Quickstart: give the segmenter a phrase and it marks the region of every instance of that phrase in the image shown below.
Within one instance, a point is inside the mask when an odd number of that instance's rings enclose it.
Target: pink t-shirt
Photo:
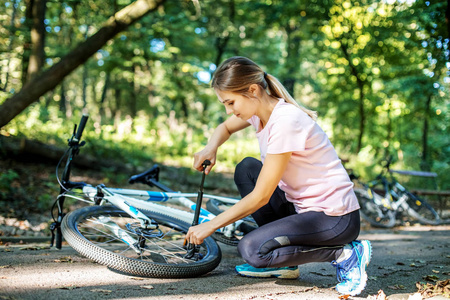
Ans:
[[[353,185],[335,150],[324,131],[304,112],[295,106],[280,99],[273,111],[265,127],[260,131],[260,120],[256,115],[247,121],[255,127],[261,154],[261,159],[263,163],[267,154],[276,154],[292,152],[291,158],[279,184],[280,188],[286,193],[286,199],[294,204],[297,213],[302,213],[308,211],[322,211],[329,216],[340,216],[359,209],[359,205],[353,190]]]

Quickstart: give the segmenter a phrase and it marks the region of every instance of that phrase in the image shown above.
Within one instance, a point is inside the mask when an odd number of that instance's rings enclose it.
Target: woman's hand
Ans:
[[[210,165],[206,167],[205,172],[205,174],[209,174],[209,173],[216,162],[216,157],[217,149],[210,149],[209,147],[205,147],[204,149],[194,154],[194,161],[193,165],[194,169],[195,169],[199,171],[203,171],[203,167],[202,165],[205,160],[209,160],[211,163]]]
[[[213,234],[216,230],[216,229],[211,226],[210,222],[206,222],[204,223],[190,227],[186,236],[186,240],[190,243],[192,244],[199,245],[203,243],[204,239],[208,237]]]

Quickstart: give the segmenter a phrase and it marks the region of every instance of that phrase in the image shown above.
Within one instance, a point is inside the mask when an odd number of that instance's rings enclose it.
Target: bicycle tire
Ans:
[[[368,222],[374,227],[383,228],[391,228],[395,226],[396,220],[395,212],[391,209],[387,208],[382,205],[375,202],[377,200],[381,200],[381,196],[371,191],[372,195],[365,189],[356,188],[354,191],[358,199],[360,206],[360,214],[363,219]],[[380,197],[379,199],[375,198]]]
[[[223,234],[219,232],[215,232],[212,236],[215,240],[224,244],[233,246],[237,246],[239,242],[243,235],[252,231],[258,227],[255,221],[250,217],[244,218],[244,222],[240,224],[238,230],[238,234],[232,237],[228,237]],[[215,215],[217,215],[229,208],[233,204],[228,204],[221,201],[217,199],[211,198],[206,203],[206,207],[208,211]]]
[[[404,193],[407,197],[405,202],[403,203],[405,206],[404,208],[408,215],[415,219],[420,223],[426,225],[437,225],[441,223],[441,220],[439,215],[429,203],[416,195],[406,191]]]
[[[189,224],[174,218],[154,212],[140,210],[158,224],[159,231],[157,236],[146,236],[146,248],[139,248],[144,252],[140,256],[123,241],[118,242],[119,238],[113,235],[103,221],[99,222],[102,217],[112,218],[125,231],[130,235],[137,236],[136,232],[129,224],[136,223],[135,219],[130,218],[124,211],[112,206],[89,206],[71,212],[64,217],[61,228],[64,237],[71,247],[81,254],[122,274],[144,277],[165,278],[187,278],[200,276],[214,270],[221,261],[221,252],[216,242],[210,237],[206,238],[200,248],[203,258],[197,261],[183,258],[186,251],[182,246],[185,234],[189,228]],[[125,227],[128,223],[129,228]]]

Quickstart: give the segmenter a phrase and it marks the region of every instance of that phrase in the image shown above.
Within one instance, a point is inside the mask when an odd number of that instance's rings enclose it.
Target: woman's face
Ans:
[[[245,121],[249,119],[254,115],[256,115],[258,100],[250,98],[237,93],[216,90],[216,93],[220,102],[224,104],[227,114],[233,114],[237,117]]]

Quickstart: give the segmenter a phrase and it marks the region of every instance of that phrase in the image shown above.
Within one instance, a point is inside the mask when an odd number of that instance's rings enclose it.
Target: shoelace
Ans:
[[[350,263],[350,258],[343,262],[339,263],[338,263],[335,261],[332,262],[336,265],[337,271],[337,278],[338,282],[347,281],[349,278],[346,276],[351,272],[348,272],[352,269],[348,268],[348,266]],[[355,244],[357,243],[353,242],[351,244],[353,249],[357,250],[356,251],[357,259],[359,262],[361,255],[358,249]]]

